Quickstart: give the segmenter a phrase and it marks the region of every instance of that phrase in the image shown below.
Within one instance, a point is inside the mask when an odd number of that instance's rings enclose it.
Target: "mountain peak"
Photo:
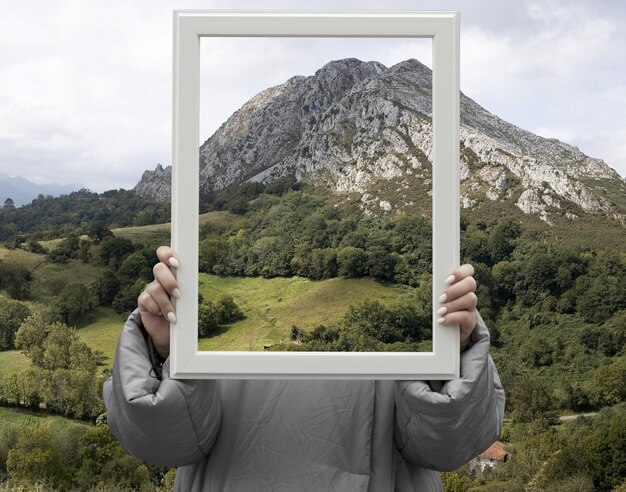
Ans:
[[[221,189],[233,183],[248,181],[268,182],[291,173],[299,180],[326,186],[336,190],[363,193],[363,207],[371,210],[372,203],[386,203],[383,212],[419,206],[408,197],[425,197],[419,207],[430,207],[427,197],[431,181],[432,125],[432,70],[413,57],[387,68],[378,62],[347,58],[328,62],[309,77],[297,76],[280,85],[262,91],[236,111],[200,148],[200,180],[203,191]],[[470,99],[461,94],[461,155],[460,172],[462,207],[471,209],[486,200],[512,203],[525,214],[533,213],[550,225],[552,216],[564,216],[573,221],[583,213],[599,213],[625,222],[626,202],[626,181],[600,160],[590,158],[574,147],[553,139],[546,139],[512,125],[492,114]],[[165,172],[160,179],[152,171],[145,173],[136,191],[163,200],[169,199],[169,186],[155,185],[171,173]],[[382,180],[389,182],[387,196],[372,188]],[[591,183],[599,180],[608,181],[602,192]]]

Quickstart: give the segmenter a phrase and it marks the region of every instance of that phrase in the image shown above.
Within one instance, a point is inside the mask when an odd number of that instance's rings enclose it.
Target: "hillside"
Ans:
[[[626,259],[619,229],[610,229],[616,248],[596,246],[573,231],[558,241],[547,241],[540,218],[532,222],[510,203],[510,216],[462,214],[461,258],[476,267],[479,307],[491,333],[493,358],[507,393],[506,423],[501,436],[511,457],[490,476],[477,476],[466,466],[443,475],[446,485],[464,483],[465,489],[522,491],[529,480],[541,480],[547,491],[562,483],[584,483],[582,490],[611,490],[625,472],[618,455],[607,453],[606,449],[622,449],[626,371]],[[267,345],[288,349],[295,334],[305,350],[333,340],[342,329],[371,330],[370,338],[391,335],[394,349],[414,346],[402,341],[429,323],[429,221],[415,215],[368,215],[335,192],[280,179],[269,184],[251,183],[218,191],[207,205],[219,203],[227,210],[213,210],[200,216],[200,290],[205,300],[230,294],[245,318],[221,324],[216,331],[199,341],[200,350],[262,350]],[[0,248],[0,282],[9,264],[29,271],[30,298],[20,301],[0,299],[0,309],[19,302],[50,317],[56,313],[67,286],[77,282],[98,300],[75,318],[76,335],[92,349],[102,351],[105,357],[90,385],[60,384],[64,381],[84,381],[77,368],[44,370],[17,350],[0,351],[0,396],[4,405],[19,406],[19,411],[0,408],[6,432],[35,437],[43,433],[47,447],[58,445],[75,471],[85,464],[71,454],[83,446],[79,434],[115,445],[106,426],[72,427],[59,418],[35,417],[47,412],[93,419],[102,412],[101,392],[91,384],[108,376],[121,327],[145,282],[150,279],[155,246],[169,241],[169,224],[117,228],[97,241],[87,235],[40,241],[37,247],[50,251],[63,250],[63,256],[30,252],[31,241],[14,248]],[[159,484],[167,471],[130,460],[118,446],[115,453],[130,475]],[[73,474],[71,480],[92,480],[99,472],[107,484],[118,483],[120,474],[108,475],[105,467]],[[592,421],[559,424],[557,414],[601,410]],[[0,465],[4,465],[8,450],[26,445],[0,441]],[[589,231],[603,227],[602,219],[587,216]],[[45,407],[34,415],[24,408],[44,402]],[[22,402],[12,394],[31,390]],[[46,426],[64,433],[46,435]],[[35,420],[54,423],[32,427]],[[578,242],[586,242],[588,249],[579,249]],[[398,332],[398,326],[414,330]],[[367,298],[381,302],[364,303]]]

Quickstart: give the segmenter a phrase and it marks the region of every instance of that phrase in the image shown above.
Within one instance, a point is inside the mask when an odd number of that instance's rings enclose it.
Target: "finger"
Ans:
[[[161,262],[156,264],[153,268],[153,272],[155,280],[162,285],[169,295],[171,295],[175,297],[179,297],[178,283],[169,267],[165,263]]]
[[[465,264],[463,265],[457,266],[450,272],[450,276],[446,280],[446,284],[450,285],[468,276],[474,276],[474,267],[470,264]]]
[[[141,310],[149,312],[149,313],[157,316],[162,315],[161,309],[156,301],[152,297],[151,295],[144,290],[138,297],[138,305]]]
[[[161,246],[157,248],[156,253],[159,260],[167,265],[177,268],[179,267],[179,263],[178,258],[173,249],[168,246]]]
[[[438,319],[437,322],[446,325],[459,325],[462,338],[472,331],[476,324],[477,319],[476,314],[476,309],[464,310],[448,314]],[[443,321],[439,321],[442,319],[443,317]]]
[[[472,310],[476,307],[477,303],[477,295],[473,292],[469,292],[449,302],[444,303],[441,308],[439,308],[437,312],[438,316],[443,316],[457,311],[468,310]]]
[[[439,302],[442,303],[448,302],[464,295],[468,292],[476,292],[476,283],[475,279],[471,276],[466,277],[447,288],[439,299]]]
[[[148,285],[145,291],[149,294],[159,307],[159,311],[169,320],[172,322],[175,322],[175,311],[171,302],[168,294],[159,283],[155,281]]]

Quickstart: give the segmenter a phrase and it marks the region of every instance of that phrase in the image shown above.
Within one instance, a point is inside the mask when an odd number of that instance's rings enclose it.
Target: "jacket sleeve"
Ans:
[[[498,373],[489,352],[490,343],[488,329],[477,310],[477,325],[471,336],[472,345],[461,354],[460,378],[447,381],[396,381],[396,399],[395,442],[406,462],[425,468],[443,471],[453,470],[470,460],[486,449],[498,438],[503,420],[505,397]]]
[[[112,376],[103,383],[103,394],[107,415],[107,422],[111,430],[127,452],[148,463],[170,466],[184,466],[206,459],[217,437],[221,422],[221,409],[215,380],[174,380],[169,377],[169,358],[164,362],[160,376],[155,372],[143,331],[139,313],[137,308],[128,318],[120,335],[115,356]]]

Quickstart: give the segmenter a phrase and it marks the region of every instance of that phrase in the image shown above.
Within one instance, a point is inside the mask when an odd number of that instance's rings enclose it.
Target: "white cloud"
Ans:
[[[169,165],[171,140],[171,32],[173,8],[336,8],[336,1],[298,3],[291,1],[239,2],[151,0],[111,1],[62,0],[50,2],[0,2],[0,126],[0,172],[63,182],[80,182],[97,191],[118,187],[132,188],[145,169],[153,169],[157,162]],[[347,0],[342,9],[461,9],[461,85],[464,92],[491,111],[523,128],[551,132],[592,156],[602,158],[626,176],[626,124],[621,120],[626,111],[625,67],[617,63],[626,44],[626,34],[619,28],[626,20],[625,7],[608,2],[556,1],[529,4],[521,2],[438,0],[380,2]],[[332,59],[354,56],[364,60],[379,60],[388,66],[410,57],[422,58],[430,52],[429,43],[404,40],[345,40],[338,44],[328,40],[266,40],[259,42],[232,39],[215,41],[204,59],[203,86],[220,95],[210,100],[205,90],[201,141],[254,93],[298,74],[309,75]]]

